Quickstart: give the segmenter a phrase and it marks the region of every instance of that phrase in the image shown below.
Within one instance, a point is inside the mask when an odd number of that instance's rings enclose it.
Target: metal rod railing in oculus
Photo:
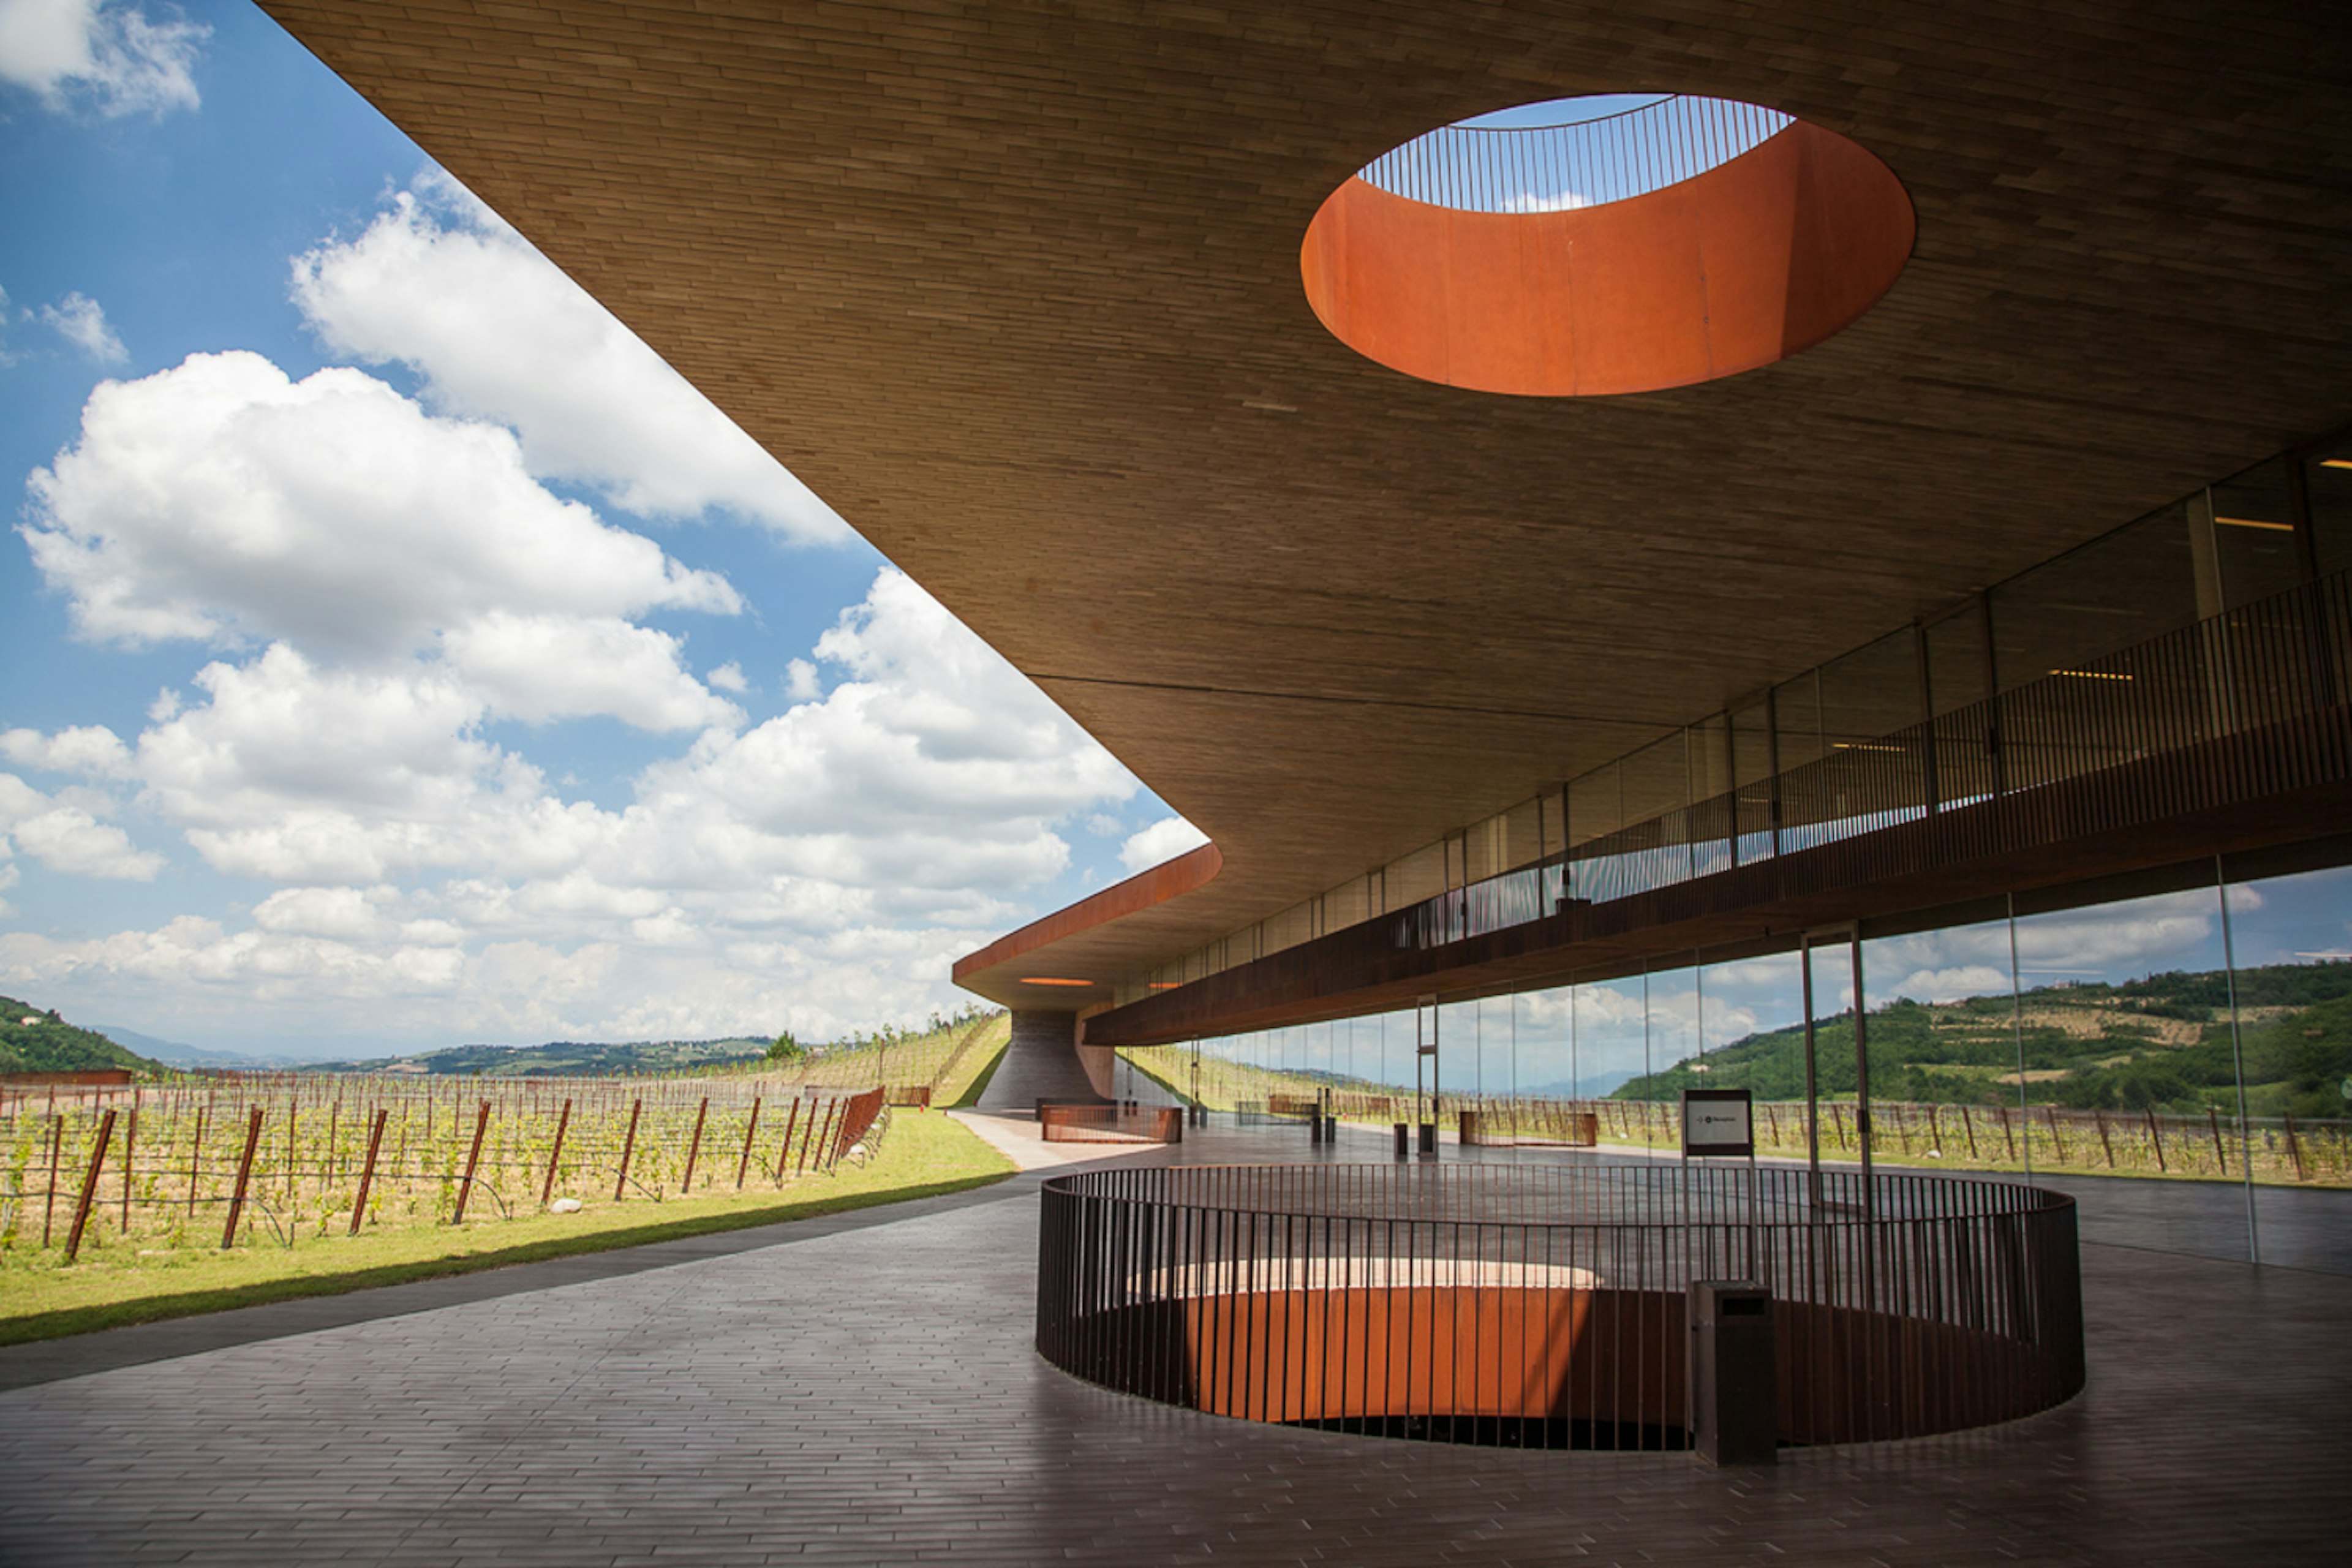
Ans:
[[[1623,112],[1568,124],[1508,128],[1449,125],[1407,142],[1364,167],[1358,177],[1390,195],[1456,210],[1511,214],[1569,210],[1629,199],[1693,178],[1759,145],[1793,122],[1789,115],[1735,100],[1677,95]]]

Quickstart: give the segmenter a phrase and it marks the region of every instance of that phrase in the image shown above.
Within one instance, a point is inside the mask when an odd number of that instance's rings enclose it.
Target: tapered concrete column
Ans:
[[[1014,1011],[1012,1015],[1011,1038],[1004,1056],[979,1102],[978,1109],[1007,1114],[1032,1112],[1038,1099],[1091,1101],[1101,1100],[1077,1055],[1076,1012]]]

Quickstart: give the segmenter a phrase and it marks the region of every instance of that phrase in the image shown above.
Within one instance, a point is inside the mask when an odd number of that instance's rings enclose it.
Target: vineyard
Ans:
[[[988,1063],[1007,1033],[1003,1014],[932,1031],[819,1054],[762,1072],[725,1071],[690,1078],[437,1077],[413,1073],[255,1073],[186,1077],[114,1089],[51,1084],[0,1089],[0,1252],[71,1262],[114,1248],[147,1257],[183,1249],[313,1246],[372,1232],[481,1224],[529,1215],[728,1194],[773,1194],[871,1158],[889,1124],[886,1102],[918,1089],[951,1103]]]
[[[376,1227],[449,1224],[595,1201],[655,1203],[715,1188],[778,1187],[866,1156],[885,1098],[879,1089],[853,1094],[759,1080],[501,1079],[258,1074],[108,1093],[66,1090],[10,1100],[0,1119],[0,1247],[57,1249],[68,1262],[90,1247],[293,1246]]]

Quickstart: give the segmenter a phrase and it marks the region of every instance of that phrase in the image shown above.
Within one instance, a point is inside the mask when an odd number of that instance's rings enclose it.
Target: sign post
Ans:
[[[1773,1415],[1777,1401],[1769,1284],[1758,1277],[1756,1240],[1759,1204],[1751,1089],[1706,1089],[1682,1091],[1682,1152],[1686,1215],[1690,1205],[1689,1165],[1693,1159],[1745,1159],[1748,1163],[1747,1279],[1729,1280],[1688,1279],[1687,1426],[1699,1453],[1713,1463],[1773,1464],[1776,1458]]]

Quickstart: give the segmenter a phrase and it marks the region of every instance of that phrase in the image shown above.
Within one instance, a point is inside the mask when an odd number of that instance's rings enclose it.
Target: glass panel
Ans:
[[[1507,821],[1505,816],[1498,815],[1475,824],[1463,834],[1462,863],[1456,869],[1459,882],[1477,881],[1508,868]]]
[[[2260,1255],[2264,1263],[2352,1275],[2352,1194],[2343,1191],[2352,1173],[2352,867],[2234,885],[2231,890],[2231,931],[2248,1103],[2258,1150],[2254,1194]]]
[[[1731,712],[1728,721],[1734,778],[1740,786],[1759,784],[1770,776],[1770,738],[1768,726],[1768,707],[1760,699]]]
[[[1771,738],[1768,725],[1769,706],[1760,700],[1733,712],[1728,719],[1728,739],[1738,793],[1736,829],[1739,838],[1738,856],[1742,862],[1766,858],[1771,851]]]
[[[1325,896],[1326,917],[1330,930],[1336,930],[1369,920],[1375,912],[1367,897],[1369,879],[1358,877]]]
[[[1689,769],[1685,735],[1679,731],[1631,754],[1622,763],[1625,819],[1628,826],[1647,821],[1687,804]]]
[[[1699,1060],[1698,997],[1696,969],[1685,967],[1655,971],[1649,976],[1647,1017],[1648,1043],[1644,1078],[1624,1087],[1624,1098],[1679,1101],[1679,1089],[1665,1087],[1675,1081],[1676,1068],[1685,1065],[1704,1066]]]
[[[1389,910],[1401,910],[1445,891],[1448,855],[1445,840],[1423,847],[1391,863],[1386,869],[1385,894]]]
[[[1815,672],[1809,672],[1779,687],[1775,692],[1774,706],[1779,732],[1778,759],[1782,774],[1819,761],[1825,749],[1822,732],[1819,682]]]
[[[1503,815],[1503,847],[1497,870],[1507,870],[1528,865],[1540,859],[1545,852],[1537,799],[1530,798]],[[1556,807],[1557,802],[1547,803],[1541,815],[1547,818]]]
[[[1877,1163],[1931,1169],[2022,1170],[2029,1152],[2019,1097],[2019,1053],[2011,985],[2009,926],[2006,920],[1866,941],[1863,945],[1874,1156]],[[1822,1082],[1850,1104],[1856,1087],[1851,1020],[1842,1017],[1834,1028],[1817,1028]],[[1842,947],[1816,968],[1816,986],[1851,1005],[1847,951]],[[1853,1143],[1853,1130],[1841,1117],[1824,1111],[1824,1158],[1834,1145],[1843,1157]]]
[[[1938,716],[1982,700],[1989,693],[1990,668],[1986,645],[1983,602],[1979,600],[1925,627],[1929,666],[1929,684],[1933,712]]]
[[[1434,1063],[1439,1071],[1429,1076],[1429,1086],[1447,1098],[1476,1093],[1479,1043],[1478,1015],[1476,1002],[1442,1003],[1435,1010],[1439,1052]],[[1448,1104],[1438,1118],[1442,1128],[1453,1125],[1453,1108]]]
[[[1820,727],[1832,748],[1870,741],[1916,723],[1921,717],[1918,657],[1914,635],[1908,628],[1884,637],[1822,667],[1820,672],[1821,711]]]
[[[1314,935],[1312,902],[1293,906],[1265,921],[1261,954],[1269,954],[1307,941]]]
[[[2206,531],[2186,503],[2168,507],[1994,588],[1990,596],[1999,679],[2004,690],[2191,623],[2200,616],[2197,563],[2198,540]]]
[[[1570,1028],[1569,990],[1562,988],[1520,994],[1513,997],[1513,1049],[1511,1094],[1528,1099],[1565,1100],[1579,1098],[1581,1089]]]
[[[1573,780],[1569,786],[1569,813],[1568,828],[1571,844],[1581,844],[1616,831],[1624,824],[1622,768],[1613,763]]]
[[[2212,487],[2210,493],[2217,563],[2223,603],[2232,607],[2285,591],[2305,580],[2304,543],[2296,531],[2288,488],[2287,464],[2282,458],[2258,466]]]
[[[1727,793],[1732,785],[1729,752],[1729,731],[1726,719],[1718,715],[1688,727],[1686,734],[1689,778],[1687,787],[1688,798],[1694,802],[1708,800]]]
[[[2237,1128],[2230,982],[2217,893],[2209,888],[2021,918],[2017,922],[2026,1111],[2035,1179],[2078,1196],[2084,1238],[2242,1260],[2249,1255],[2243,1142]],[[2108,1179],[2147,1174],[2203,1178],[2144,1184]]]
[[[1643,1112],[1653,1108],[1615,1091],[1649,1072],[1643,980],[1638,979],[1574,986],[1572,1000],[1577,1085],[1585,1098],[1609,1097],[1617,1103],[1603,1115],[1602,1141],[1654,1145],[1658,1134]]]
[[[2352,568],[2352,437],[2319,452],[2306,463],[2305,473],[2308,508],[2318,571],[2325,575]]]

